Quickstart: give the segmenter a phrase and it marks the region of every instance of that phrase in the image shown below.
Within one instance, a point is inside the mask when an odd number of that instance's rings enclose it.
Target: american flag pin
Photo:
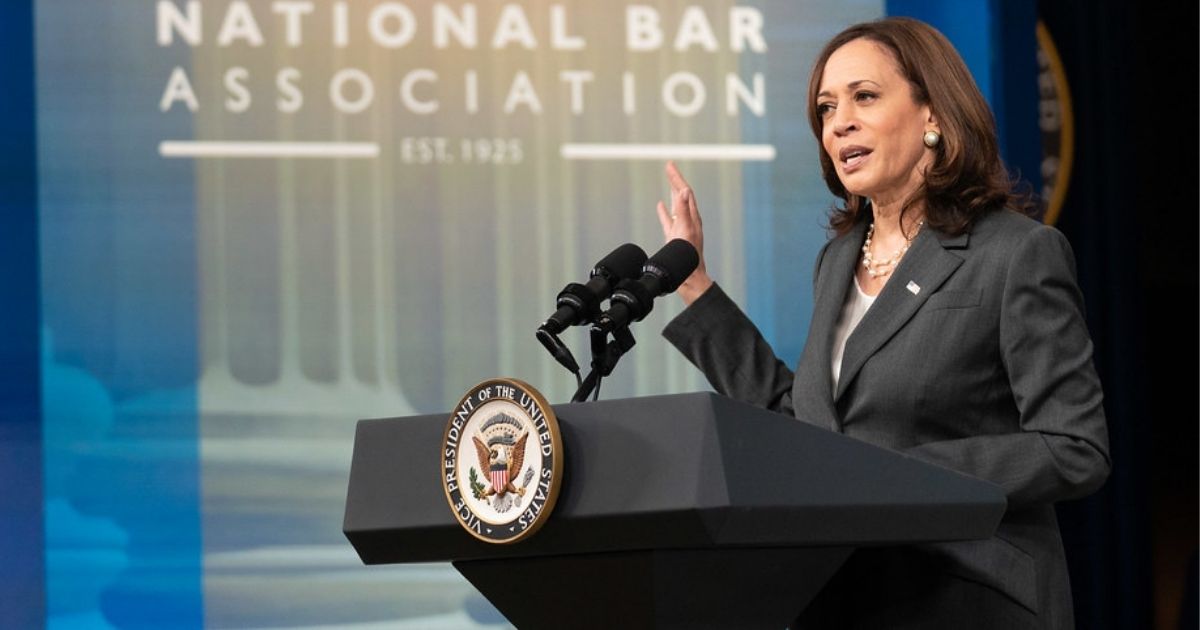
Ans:
[[[914,282],[910,280],[906,286],[907,290],[910,291],[914,296],[920,293],[921,287]]]

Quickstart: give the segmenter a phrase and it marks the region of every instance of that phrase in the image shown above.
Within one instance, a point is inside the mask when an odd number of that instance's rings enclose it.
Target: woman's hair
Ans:
[[[931,26],[911,18],[892,17],[849,27],[833,38],[820,53],[813,68],[808,91],[808,112],[811,126],[818,141],[823,176],[830,190],[845,202],[841,207],[834,207],[829,226],[841,235],[865,216],[866,198],[846,192],[822,141],[823,121],[815,107],[825,66],[831,55],[843,45],[861,38],[877,43],[890,52],[902,74],[909,83],[915,103],[929,106],[938,123],[941,140],[933,149],[934,158],[925,175],[923,185],[902,205],[901,216],[915,206],[923,205],[926,226],[951,235],[967,232],[976,220],[988,212],[1006,207],[1030,214],[1032,205],[1027,194],[1017,194],[1000,157],[992,114],[961,57],[945,37]]]

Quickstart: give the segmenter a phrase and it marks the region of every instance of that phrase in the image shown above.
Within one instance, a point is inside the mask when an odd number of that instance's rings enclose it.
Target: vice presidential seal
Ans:
[[[442,446],[442,481],[450,507],[460,524],[473,536],[490,543],[513,543],[532,535],[544,524],[557,499],[562,473],[562,446],[557,420],[551,407],[533,387],[516,379],[491,379],[476,385],[462,399],[449,418]]]

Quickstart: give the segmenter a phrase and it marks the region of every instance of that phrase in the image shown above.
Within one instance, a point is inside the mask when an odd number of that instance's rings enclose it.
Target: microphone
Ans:
[[[539,339],[542,331],[554,335],[573,325],[584,325],[592,322],[594,317],[601,312],[601,303],[611,295],[618,282],[635,276],[647,259],[645,252],[635,244],[627,243],[616,248],[595,265],[586,284],[570,283],[558,295],[556,301],[557,310],[539,327]]]
[[[675,239],[669,242],[650,258],[642,268],[642,277],[636,280],[628,279],[620,281],[611,297],[610,308],[596,319],[595,328],[605,332],[621,329],[633,322],[640,321],[651,312],[655,297],[673,292],[699,265],[699,254],[692,244],[682,239]]]

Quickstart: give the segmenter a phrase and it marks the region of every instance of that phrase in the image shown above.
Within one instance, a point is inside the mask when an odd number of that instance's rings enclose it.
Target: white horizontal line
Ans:
[[[568,143],[560,146],[561,158],[571,160],[663,160],[667,159],[729,161],[771,161],[775,159],[776,153],[774,146],[765,144],[618,144]]]
[[[377,158],[380,153],[379,143],[370,142],[285,142],[263,141],[164,141],[159,144],[159,152],[162,157],[231,158]]]

